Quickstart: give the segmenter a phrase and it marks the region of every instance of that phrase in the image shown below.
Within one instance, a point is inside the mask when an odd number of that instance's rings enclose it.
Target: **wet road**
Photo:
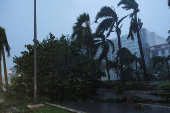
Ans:
[[[146,111],[134,110],[134,106],[139,105],[137,104],[119,103],[111,103],[95,102],[91,101],[96,98],[101,98],[105,99],[115,97],[120,97],[130,95],[132,94],[128,93],[121,95],[116,96],[115,92],[97,92],[97,94],[93,96],[93,97],[86,101],[78,102],[65,102],[61,104],[59,104],[70,108],[71,108],[86,112],[91,113],[137,113],[135,112],[142,113],[170,113],[170,104],[168,105],[167,103],[166,105],[162,104],[141,104],[141,106],[147,106],[150,108]],[[160,97],[155,97],[150,95],[144,94],[137,94],[135,95],[143,96],[145,98],[149,98],[150,100],[150,96],[157,99]]]

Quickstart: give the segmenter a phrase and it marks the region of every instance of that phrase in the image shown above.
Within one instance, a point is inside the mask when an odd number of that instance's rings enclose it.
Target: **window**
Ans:
[[[165,54],[165,50],[161,50],[161,54]]]
[[[135,48],[132,49],[133,51],[137,49]]]

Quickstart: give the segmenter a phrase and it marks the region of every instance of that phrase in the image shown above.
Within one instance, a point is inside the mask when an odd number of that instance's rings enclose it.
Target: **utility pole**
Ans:
[[[36,0],[34,0],[34,102],[36,105],[37,101],[37,32],[36,19]]]

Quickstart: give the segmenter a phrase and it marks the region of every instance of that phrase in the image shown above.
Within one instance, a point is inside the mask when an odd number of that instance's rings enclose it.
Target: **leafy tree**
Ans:
[[[110,82],[110,77],[109,68],[108,61],[109,63],[107,55],[110,49],[111,46],[112,50],[112,54],[114,51],[114,43],[110,40],[106,38],[108,37],[104,37],[106,36],[102,34],[99,36],[96,35],[96,36],[101,38],[102,39],[95,40],[95,43],[93,53],[95,55],[100,46],[102,49],[102,51],[98,59],[99,59],[99,63],[101,64],[101,62],[104,58],[106,61],[106,67],[108,75],[108,79]]]
[[[170,83],[170,76],[169,67],[169,63],[168,63],[170,59],[170,55],[169,55],[166,57],[160,56],[156,56],[152,58],[153,62],[153,67],[155,67],[157,63],[162,63],[162,64],[166,63],[167,68],[168,72],[169,80]]]
[[[170,0],[168,0],[168,5],[170,8]]]
[[[139,32],[142,27],[143,23],[140,21],[142,20],[137,17],[137,13],[141,10],[138,9],[138,5],[135,0],[121,0],[118,4],[118,6],[123,5],[125,5],[121,8],[128,10],[133,9],[133,14],[132,12],[130,16],[131,18],[130,26],[129,30],[129,34],[127,38],[130,38],[130,36],[133,41],[134,39],[133,33],[134,34],[138,33],[137,34],[138,41],[140,52],[141,58],[143,62],[142,61],[142,65],[144,73],[145,81],[149,81],[147,72],[146,65],[145,63],[143,50],[142,45],[140,34]]]
[[[100,69],[97,63],[97,60],[87,58],[84,54],[82,54],[80,49],[76,46],[75,41],[70,41],[63,35],[58,40],[54,35],[50,33],[48,38],[43,40],[42,42],[37,41],[37,55],[38,53],[37,60],[37,81],[38,79],[37,86],[37,92],[39,96],[39,100],[50,101],[76,100],[81,100],[86,98],[92,95],[100,86],[100,82],[99,80],[102,74]],[[27,50],[20,53],[23,54],[19,57],[15,56],[13,61],[17,65],[13,66],[17,69],[17,73],[23,72],[22,77],[12,78],[11,82],[12,84],[7,89],[5,93],[6,96],[16,98],[27,97],[28,100],[32,99],[33,95],[33,79],[34,67],[33,63],[34,53],[34,49],[32,45],[26,45]],[[26,83],[26,86],[22,85]]]
[[[72,39],[74,39],[79,48],[83,49],[83,53],[84,51],[84,49],[86,49],[86,53],[87,57],[91,57],[92,58],[94,57],[92,53],[92,50],[94,46],[94,38],[90,26],[90,19],[89,14],[84,13],[80,15],[77,19],[77,21],[73,27],[73,30]]]
[[[131,52],[130,50],[125,47],[123,47],[122,50],[122,57],[123,63],[124,71],[126,75],[127,80],[128,79],[130,78],[128,78],[132,71],[133,70],[130,66],[134,61],[134,57]],[[120,52],[118,49],[116,58],[117,60],[120,56]]]
[[[119,19],[115,11],[115,10],[110,7],[106,6],[105,6],[101,8],[100,12],[98,12],[97,16],[96,14],[96,18],[95,22],[97,23],[98,19],[103,18],[104,18],[100,24],[99,24],[97,29],[96,32],[98,34],[102,36],[105,32],[105,31],[109,31],[106,34],[106,38],[109,37],[111,32],[114,32],[113,28],[114,29],[115,27],[115,31],[117,35],[118,39],[118,44],[120,52],[120,62],[121,78],[122,82],[124,82],[123,71],[123,66],[122,57],[121,53],[122,55],[121,44],[120,37],[121,33],[121,29],[122,25],[120,25],[123,20],[124,19],[129,15],[122,17],[124,18]]]
[[[7,87],[8,85],[7,71],[6,66],[5,56],[4,47],[7,53],[8,57],[10,56],[10,49],[7,38],[5,31],[5,29],[1,27],[0,28],[0,59],[2,54],[3,58],[4,70],[5,76],[5,80]],[[2,81],[2,77],[1,62],[1,58],[0,60],[0,72],[1,70],[0,75],[0,90],[2,90],[2,84],[1,86]]]

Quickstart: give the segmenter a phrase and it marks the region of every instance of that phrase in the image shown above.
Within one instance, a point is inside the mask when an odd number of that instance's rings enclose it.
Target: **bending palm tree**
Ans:
[[[121,22],[129,15],[125,16],[119,20],[118,19],[117,15],[115,11],[115,10],[110,7],[105,6],[101,8],[100,12],[98,12],[97,16],[96,14],[96,18],[95,22],[97,23],[97,20],[101,18],[105,18],[104,19],[99,25],[96,32],[98,34],[104,34],[105,31],[108,31],[106,37],[109,37],[111,32],[115,32],[113,30],[115,27],[115,31],[117,35],[118,39],[118,43],[120,54],[120,62],[121,78],[122,82],[124,82],[123,69],[122,57],[121,53],[122,55],[121,44],[120,37],[121,33],[121,29],[122,25],[120,27]]]
[[[86,50],[86,54],[88,58],[89,56],[93,58],[95,56],[92,56],[92,51],[94,43],[93,40],[94,40],[90,26],[90,19],[89,14],[84,13],[80,15],[77,19],[77,23],[75,23],[74,27],[73,25],[73,30],[72,39],[76,39],[75,40],[80,48],[84,50],[85,48]],[[84,26],[82,25],[85,24]]]
[[[170,55],[169,55],[166,57],[156,56],[152,58],[153,62],[153,69],[155,67],[157,63],[162,63],[163,65],[165,62],[168,70],[169,81],[170,83],[170,76],[169,67],[169,63],[168,63],[170,59]]]
[[[130,15],[131,19],[131,21],[130,25],[128,38],[132,37],[131,38],[133,41],[134,39],[133,33],[134,34],[138,33],[137,34],[138,41],[140,52],[141,58],[143,62],[142,65],[144,73],[145,81],[149,81],[149,80],[148,76],[145,62],[144,58],[143,47],[142,49],[142,44],[139,31],[140,31],[141,28],[143,24],[139,18],[137,18],[137,13],[139,12],[138,5],[135,0],[121,0],[118,4],[118,6],[123,5],[125,6],[123,8],[127,10],[133,9],[133,13]]]
[[[10,48],[8,44],[7,37],[5,31],[5,29],[1,27],[0,28],[0,59],[2,54],[3,56],[3,62],[4,66],[5,80],[7,87],[8,85],[7,71],[6,66],[5,55],[4,48],[4,46],[8,56],[10,56]],[[2,83],[2,76],[1,63],[1,59],[0,62],[0,72],[1,70],[0,75],[0,83]],[[2,87],[0,84],[1,87],[0,88]]]
[[[102,39],[95,40],[95,43],[93,52],[93,56],[95,56],[96,53],[100,46],[102,48],[102,52],[99,57],[99,62],[101,65],[101,62],[104,58],[106,61],[106,67],[108,75],[108,79],[110,82],[110,76],[108,63],[108,59],[107,55],[110,49],[110,45],[112,48],[112,54],[114,51],[114,43],[110,40],[106,38],[103,34],[101,34],[97,36],[96,34],[96,37],[100,37]]]

